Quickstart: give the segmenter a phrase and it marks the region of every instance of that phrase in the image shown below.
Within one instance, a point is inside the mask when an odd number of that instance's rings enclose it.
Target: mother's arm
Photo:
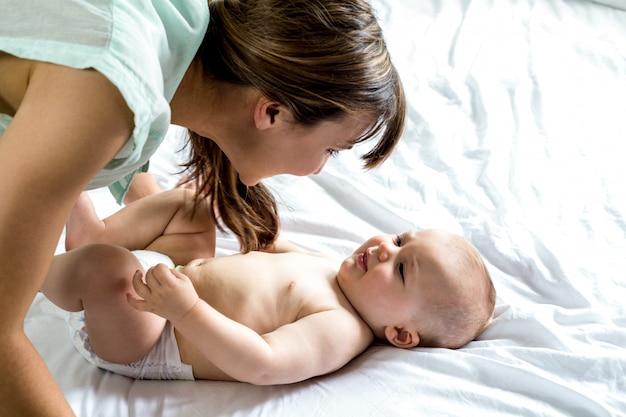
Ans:
[[[131,135],[133,125],[131,113],[118,91],[104,76],[92,70],[77,70],[44,63],[32,63],[27,89],[12,122],[0,140],[0,301],[0,375],[0,402],[3,414],[26,416],[72,415],[72,411],[41,358],[27,338],[23,330],[25,316],[45,276],[65,221],[75,200],[91,178],[110,161]]]

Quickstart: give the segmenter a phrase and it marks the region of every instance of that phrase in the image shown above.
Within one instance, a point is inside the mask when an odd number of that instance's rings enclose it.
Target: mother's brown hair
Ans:
[[[405,99],[399,76],[391,61],[382,33],[369,2],[361,0],[209,0],[210,20],[208,29],[197,56],[206,76],[227,83],[255,88],[267,97],[287,107],[299,123],[312,126],[322,121],[349,115],[375,115],[376,121],[357,142],[377,138],[376,144],[362,158],[367,169],[375,167],[387,158],[397,143],[404,127]],[[210,198],[222,222],[236,234],[243,251],[256,250],[272,243],[278,231],[279,223],[274,197],[262,183],[246,188],[238,182],[236,171],[218,146],[211,140],[190,132],[193,154],[188,166],[191,170],[191,180],[198,180],[198,198]]]

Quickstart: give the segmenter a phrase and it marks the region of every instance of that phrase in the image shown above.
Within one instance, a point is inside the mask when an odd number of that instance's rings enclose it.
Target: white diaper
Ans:
[[[145,250],[134,250],[132,252],[140,262],[143,268],[147,271],[151,267],[155,266],[160,263],[166,264],[169,268],[174,268],[174,264],[172,260],[166,255],[157,252]]]
[[[150,352],[142,359],[132,363],[124,364],[118,364],[105,361],[94,353],[91,347],[84,323],[84,311],[70,313],[68,321],[74,345],[84,358],[97,367],[135,379],[174,380],[194,380],[192,366],[181,362],[179,349],[176,340],[173,326],[167,321],[163,332],[160,338]],[[159,263],[163,263],[173,268],[173,262],[166,256],[155,252],[145,251],[134,251],[134,253],[146,269]]]

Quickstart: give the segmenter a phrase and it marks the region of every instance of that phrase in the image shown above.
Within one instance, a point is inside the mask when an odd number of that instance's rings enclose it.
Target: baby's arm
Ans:
[[[144,300],[129,299],[130,304],[140,310],[154,312],[170,320],[179,332],[194,342],[197,349],[212,363],[234,379],[258,385],[286,384],[300,381],[339,369],[365,349],[373,340],[372,332],[356,315],[343,308],[333,308],[304,316],[296,321],[263,335],[223,315],[198,297],[189,278],[180,272],[168,270],[163,264],[148,271],[145,284],[138,276],[133,281],[135,290]],[[175,290],[181,296],[174,296]]]

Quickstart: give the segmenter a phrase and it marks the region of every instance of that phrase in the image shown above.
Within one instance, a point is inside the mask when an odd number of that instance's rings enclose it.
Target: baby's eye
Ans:
[[[402,246],[403,239],[402,235],[396,235],[394,238],[394,244],[397,246]]]

